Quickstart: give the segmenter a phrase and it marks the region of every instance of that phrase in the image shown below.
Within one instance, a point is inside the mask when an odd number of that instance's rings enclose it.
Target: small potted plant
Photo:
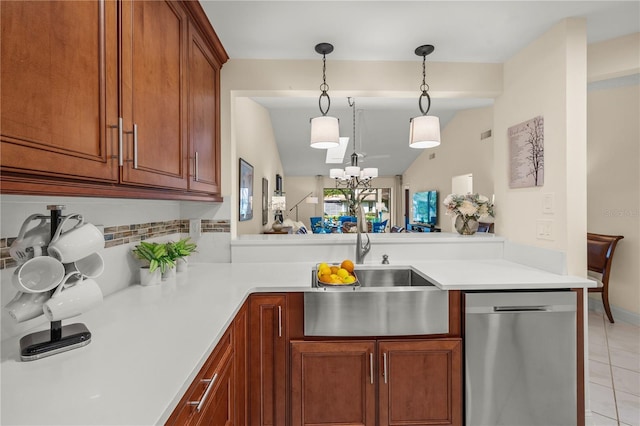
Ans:
[[[132,251],[133,255],[137,258],[144,261],[149,264],[140,268],[140,283],[143,285],[153,285],[158,283],[161,275],[175,266],[175,262],[169,257],[166,244],[162,243],[154,243],[142,241]]]
[[[196,251],[197,245],[189,240],[191,238],[186,238],[180,240],[176,242],[170,242],[166,244],[166,249],[169,257],[175,262],[176,266],[177,272],[182,272],[186,270],[187,264],[187,257]]]

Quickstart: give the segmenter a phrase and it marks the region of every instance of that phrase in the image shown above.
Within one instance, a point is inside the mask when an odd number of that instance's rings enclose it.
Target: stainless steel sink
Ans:
[[[402,268],[356,268],[355,273],[362,287],[401,287],[424,286],[434,286],[427,279],[408,267]]]
[[[311,274],[314,290],[304,294],[304,327],[306,336],[394,336],[436,334],[447,333],[449,329],[448,292],[437,288],[424,277],[410,267],[357,267],[355,271],[360,285],[356,287],[337,286],[333,287],[317,287],[315,273]]]

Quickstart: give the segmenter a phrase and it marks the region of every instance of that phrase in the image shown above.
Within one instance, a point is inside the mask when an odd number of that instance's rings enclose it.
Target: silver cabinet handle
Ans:
[[[138,169],[138,128],[137,124],[134,123],[133,129],[134,145],[134,169]]]
[[[373,384],[374,384],[374,377],[373,358],[373,353],[371,353],[369,354],[370,368],[370,383]]]
[[[206,390],[200,401],[189,401],[187,405],[196,405],[196,412],[200,412],[206,401],[210,392],[213,388],[218,375],[216,372],[211,379],[203,379],[201,383],[208,383]]]
[[[119,116],[118,121],[118,155],[119,161],[118,159],[119,166],[123,166],[123,118]]]
[[[195,175],[194,179],[196,182],[199,181],[199,156],[197,151],[195,151],[194,156],[194,165]]]
[[[282,337],[282,307],[280,306],[278,306],[278,336],[281,337]]]
[[[387,354],[385,353],[383,353],[383,370],[384,382],[385,384],[388,383],[387,360]]]

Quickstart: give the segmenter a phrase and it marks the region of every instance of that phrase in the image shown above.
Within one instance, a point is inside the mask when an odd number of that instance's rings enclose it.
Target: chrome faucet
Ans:
[[[369,252],[371,247],[370,240],[367,234],[363,233],[367,241],[363,246],[362,239],[361,235],[362,235],[360,228],[360,223],[357,227],[356,248],[356,264],[363,264],[365,256]]]

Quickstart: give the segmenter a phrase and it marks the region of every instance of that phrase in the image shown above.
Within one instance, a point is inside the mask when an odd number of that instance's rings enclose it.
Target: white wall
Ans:
[[[567,269],[569,273],[584,276],[586,267],[586,22],[581,19],[567,19],[558,24],[513,57],[505,62],[503,92],[496,100],[494,107],[494,122],[493,131],[496,204],[500,217],[496,222],[496,232],[514,242],[567,252]],[[510,189],[509,184],[509,144],[507,136],[507,128],[540,115],[544,116],[545,181],[542,187]],[[536,238],[536,225],[538,220],[552,221],[552,240],[544,240]],[[542,208],[544,194],[553,194],[553,214],[544,214]]]
[[[441,132],[441,145],[432,149],[426,149],[411,165],[403,175],[403,186],[408,186],[411,193],[434,189],[438,191],[438,225],[445,232],[452,232],[451,218],[445,215],[446,210],[442,202],[452,189],[452,177],[469,173],[473,174],[473,191],[491,197],[494,191],[493,174],[493,142],[492,138],[481,140],[481,133],[491,129],[493,125],[493,107],[482,108],[459,111]],[[431,154],[435,154],[435,158],[429,159]]]
[[[623,235],[624,239],[619,242],[615,253],[609,285],[610,305],[640,315],[640,232],[640,128],[638,122],[640,115],[640,86],[636,85],[593,90],[588,93],[588,148],[587,177],[588,181],[587,228],[590,232],[613,235]],[[614,308],[614,318],[621,319],[618,315]]]
[[[262,177],[266,178],[269,182],[269,202],[275,188],[275,178],[276,174],[284,175],[274,135],[268,110],[250,99],[244,97],[240,97],[235,100],[235,115],[242,118],[236,121],[235,131],[236,135],[236,158],[231,160],[237,164],[240,157],[252,165],[254,169],[253,190],[253,218],[247,221],[237,222],[237,234],[258,234],[270,228],[274,217],[270,211],[267,225],[262,226]],[[234,208],[232,215],[232,224],[238,220],[238,208]],[[229,197],[232,203],[235,197]]]

